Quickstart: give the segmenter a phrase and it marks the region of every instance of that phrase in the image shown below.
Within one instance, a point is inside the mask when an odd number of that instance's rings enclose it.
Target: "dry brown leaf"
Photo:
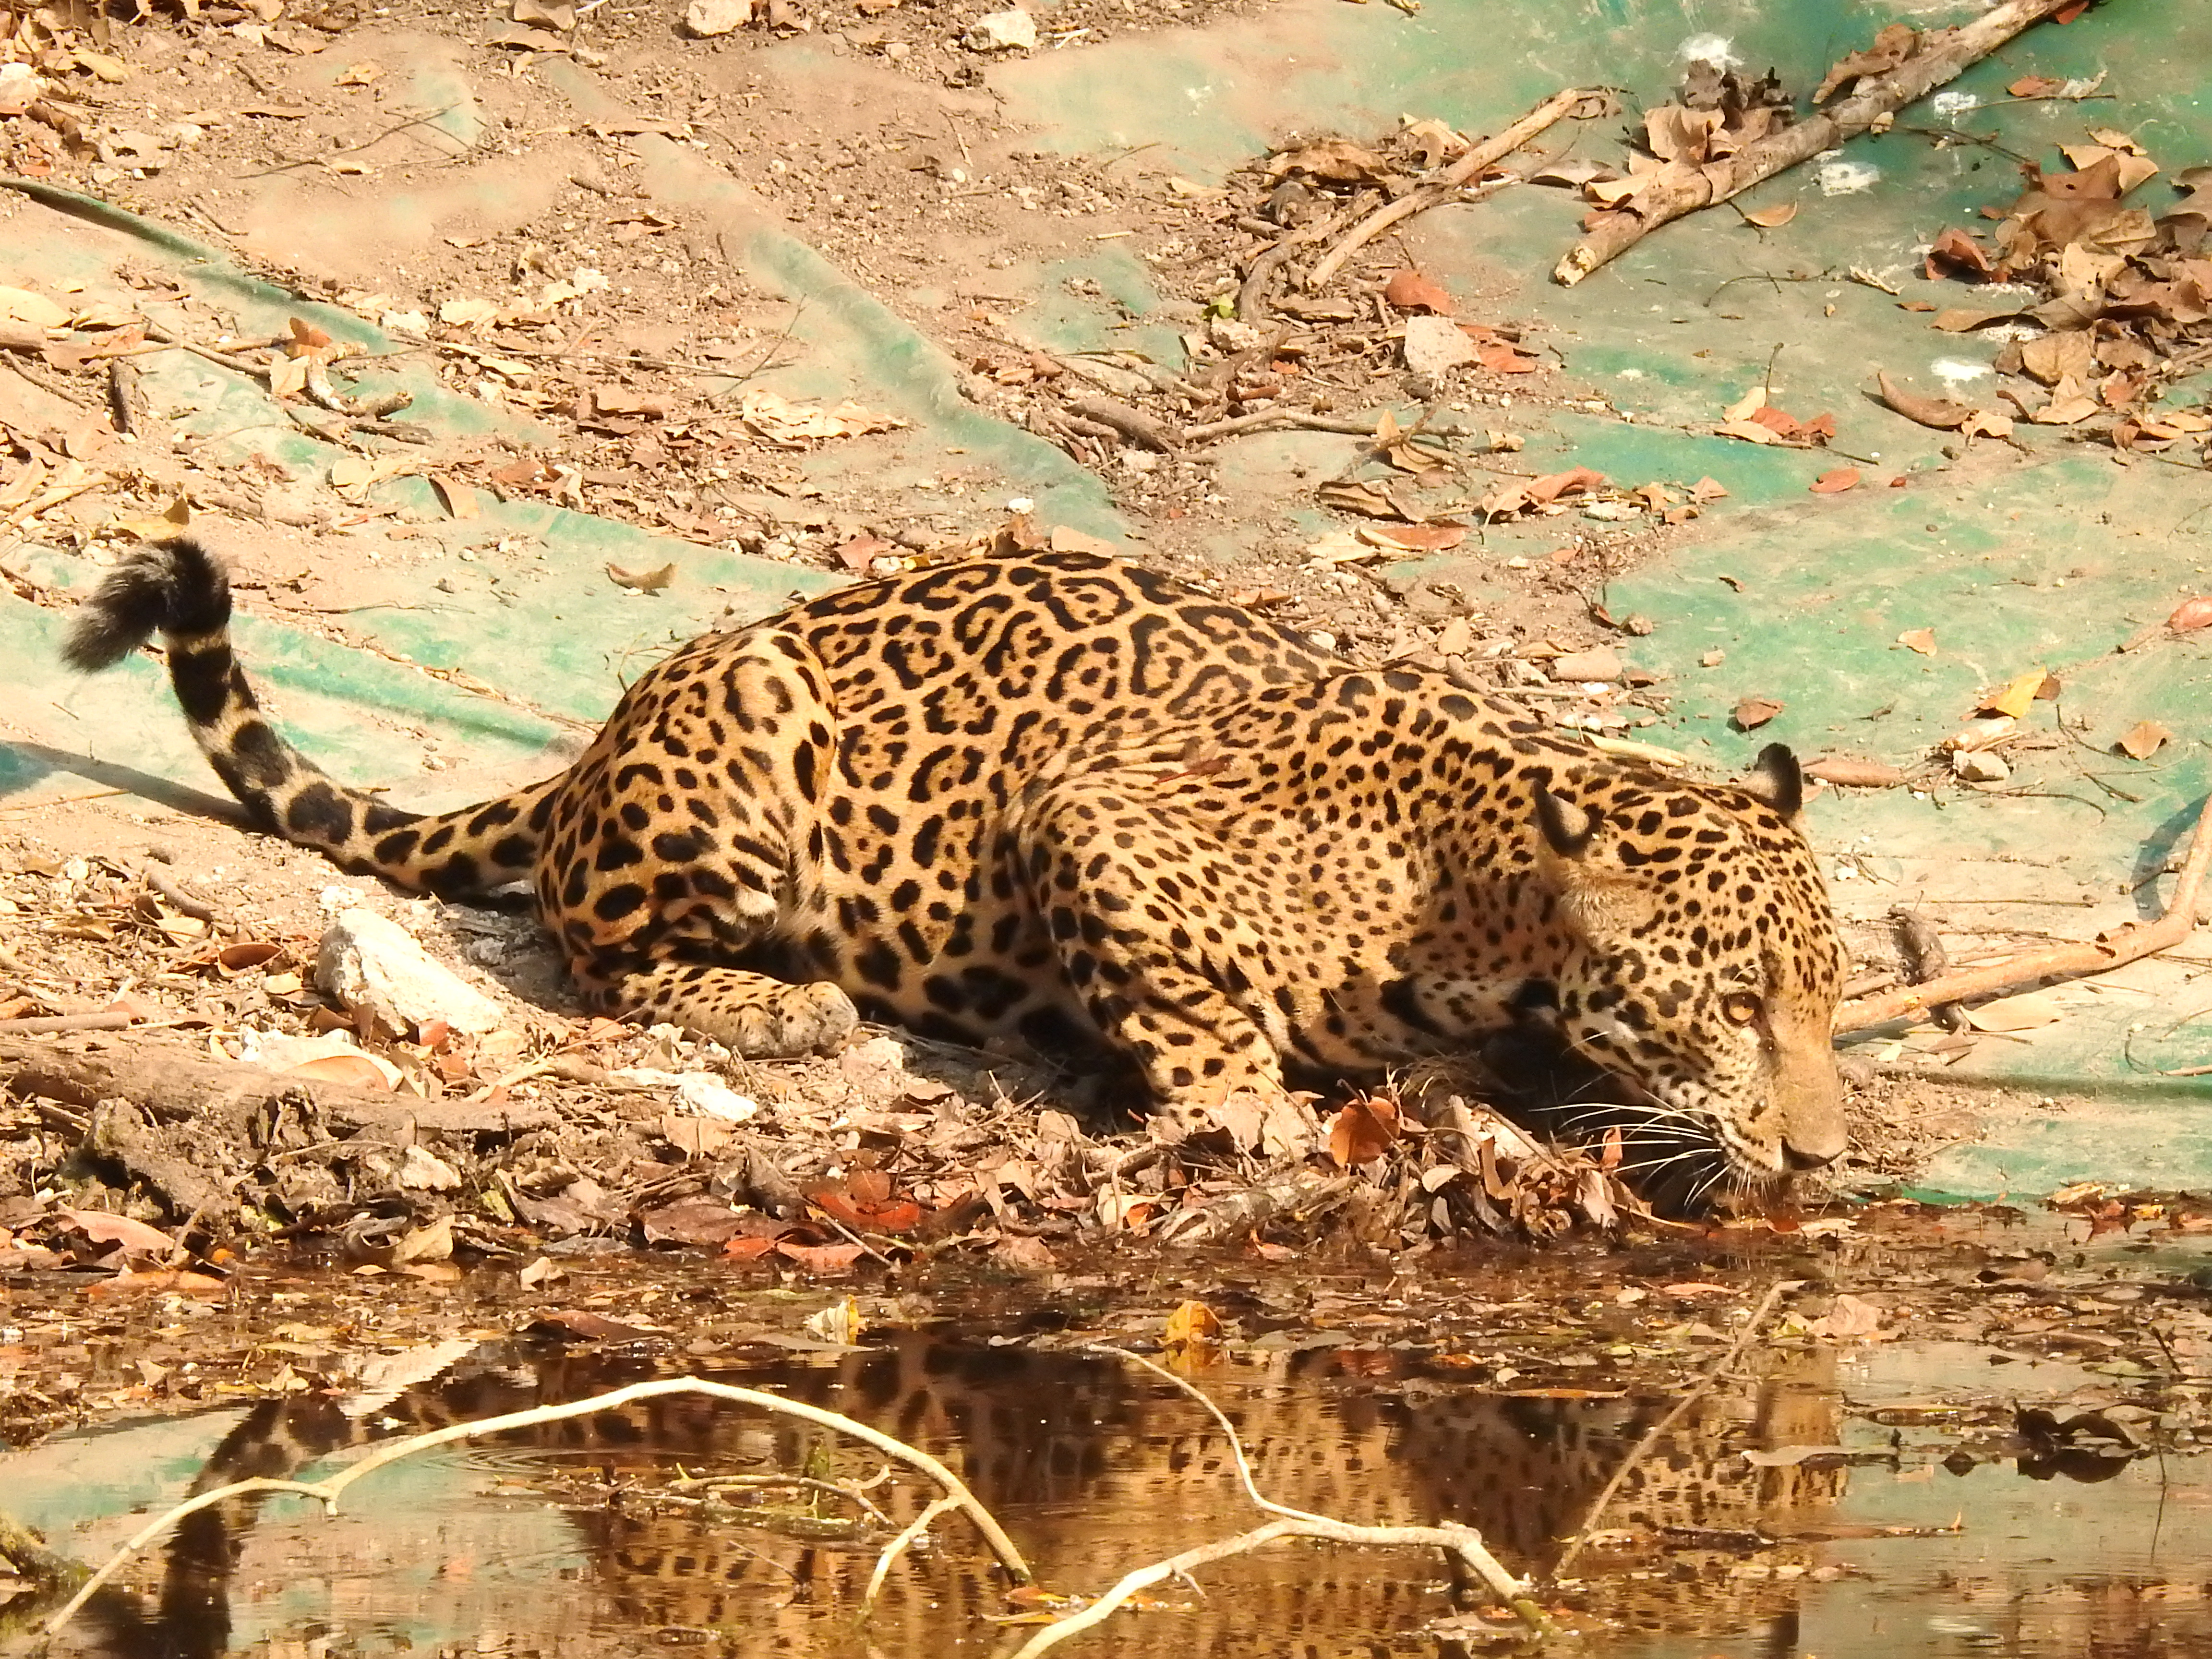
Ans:
[[[1389,162],[1372,151],[1340,139],[1333,139],[1276,155],[1267,164],[1267,175],[1277,179],[1295,173],[1327,183],[1357,184],[1380,180],[1391,177],[1396,171]]]
[[[1726,421],[1717,427],[1717,434],[1757,444],[1770,445],[1781,441],[1771,428],[1747,419]]]
[[[1985,250],[1965,230],[1949,227],[1939,234],[1930,246],[1927,258],[1927,276],[1932,281],[1947,273],[1955,273],[1979,280],[1990,280],[1996,270]]]
[[[1935,630],[1931,626],[1903,631],[1896,638],[1896,643],[1923,655],[1934,655],[1936,650]]]
[[[1396,1110],[1390,1102],[1382,1097],[1367,1097],[1349,1102],[1339,1113],[1331,1127],[1328,1145],[1331,1156],[1341,1168],[1352,1169],[1364,1165],[1384,1154],[1396,1137]]]
[[[671,585],[676,573],[676,566],[672,562],[648,569],[627,569],[611,563],[605,565],[606,571],[611,579],[622,587],[648,593],[658,592]]]
[[[2026,100],[2048,99],[2062,92],[2067,84],[2064,79],[2041,76],[2026,76],[2008,84],[2006,90],[2010,97]]]
[[[1783,702],[1770,697],[1747,696],[1740,700],[1732,712],[1732,720],[1740,730],[1748,732],[1765,724],[1783,712],[1786,706]]]
[[[1832,470],[1820,475],[1809,487],[1811,493],[1834,494],[1851,489],[1861,482],[1861,475],[1857,469],[1849,467]]]
[[[1774,228],[1787,224],[1796,216],[1800,204],[1794,201],[1757,210],[1743,213],[1744,222],[1760,228]]]
[[[1918,424],[1936,429],[1954,429],[1964,425],[1975,413],[1971,406],[1948,400],[1919,396],[1899,389],[1885,371],[1878,372],[1877,381],[1884,402],[1895,411]]]
[[[1741,399],[1723,409],[1723,420],[1730,422],[1747,421],[1768,404],[1769,395],[1765,384],[1753,386]]]
[[[1418,525],[1374,524],[1359,526],[1355,532],[1359,540],[1378,547],[1410,553],[1445,551],[1461,545],[1468,533],[1467,526],[1444,523],[1429,523]]]
[[[1708,476],[1700,477],[1689,489],[1689,500],[1700,504],[1727,497],[1729,491],[1716,480]]]
[[[472,520],[480,516],[480,507],[472,487],[445,474],[434,472],[428,475],[428,480],[452,518],[457,520]]]
[[[2136,760],[2147,760],[2175,735],[2169,728],[2156,720],[2144,720],[2138,722],[2117,739],[2115,746],[2122,752]]]
[[[1823,104],[1841,88],[1861,77],[1884,75],[1895,69],[1916,53],[1921,37],[1908,24],[1891,23],[1878,32],[1871,48],[1849,53],[1829,70],[1812,96],[1814,105]]]
[[[2198,597],[2185,601],[2171,612],[2166,625],[2175,632],[2185,632],[2212,624],[2212,597]]]
[[[1972,1028],[1984,1032],[2016,1032],[2049,1025],[2063,1018],[2063,1010],[2047,992],[2036,992],[2001,999],[1962,1010]]]
[[[1395,270],[1385,285],[1382,295],[1386,301],[1399,311],[1418,311],[1449,316],[1455,308],[1452,295],[1423,273],[1410,267]]]
[[[334,1054],[311,1060],[286,1069],[283,1075],[308,1080],[338,1083],[362,1088],[385,1091],[391,1086],[383,1071],[366,1054]]]

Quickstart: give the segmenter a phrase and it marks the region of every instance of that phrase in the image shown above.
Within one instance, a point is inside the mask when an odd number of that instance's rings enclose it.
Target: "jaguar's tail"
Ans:
[[[85,672],[109,667],[160,633],[173,689],[201,750],[258,826],[297,844],[322,851],[349,871],[377,873],[404,887],[453,897],[483,892],[531,876],[556,779],[453,812],[427,816],[396,809],[338,783],[274,732],[234,654],[229,635],[231,599],[224,567],[195,539],[182,538],[138,552],[114,568],[82,607],[63,650],[65,661]]]

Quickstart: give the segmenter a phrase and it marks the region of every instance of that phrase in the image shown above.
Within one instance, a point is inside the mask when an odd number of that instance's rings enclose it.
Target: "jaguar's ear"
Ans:
[[[1557,856],[1568,860],[1579,859],[1587,852],[1599,822],[1598,816],[1557,796],[1543,785],[1537,785],[1534,795],[1535,817],[1546,842]]]
[[[1743,780],[1740,787],[1770,806],[1785,819],[1794,817],[1802,808],[1803,799],[1803,779],[1802,770],[1792,751],[1785,745],[1778,744],[1766,745],[1759,754],[1749,775]]]

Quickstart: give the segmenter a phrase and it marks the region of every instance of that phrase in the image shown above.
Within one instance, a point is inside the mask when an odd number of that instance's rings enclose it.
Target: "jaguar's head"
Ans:
[[[1846,960],[1820,869],[1801,828],[1802,773],[1787,748],[1770,745],[1740,784],[1688,786],[1640,765],[1592,770],[1536,794],[1540,859],[1574,944],[1573,967],[1556,988],[1559,1033],[1575,1052],[1628,1085],[1652,1163],[1709,1165],[1703,1185],[1767,1188],[1790,1174],[1826,1165],[1844,1151],[1846,1138],[1831,1033]]]

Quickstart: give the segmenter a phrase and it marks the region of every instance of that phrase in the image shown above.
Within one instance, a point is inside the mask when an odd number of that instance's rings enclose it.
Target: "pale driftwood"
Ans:
[[[1304,283],[1309,292],[1320,292],[1359,248],[1395,223],[1447,201],[1462,186],[1571,112],[1583,100],[1596,95],[1587,89],[1567,88],[1494,137],[1478,144],[1431,178],[1418,184],[1404,196],[1376,210],[1356,225],[1308,272]]]
[[[1553,279],[1565,286],[1577,283],[1662,225],[1733,196],[1855,137],[1946,83],[2035,23],[2073,3],[2075,0],[2005,0],[1885,76],[1862,78],[1851,94],[1799,124],[1752,143],[1734,155],[1648,186],[1604,216],[1554,268]]]
[[[316,1499],[333,1512],[344,1488],[380,1468],[437,1446],[617,1408],[632,1401],[674,1394],[698,1394],[797,1418],[851,1437],[924,1474],[943,1488],[945,1500],[967,1516],[1008,1572],[1021,1583],[1033,1577],[1021,1553],[994,1517],[945,1464],[903,1442],[841,1414],[765,1392],[684,1376],[638,1383],[580,1401],[521,1411],[460,1424],[386,1443],[359,1462],[318,1483],[263,1478],[243,1480],[202,1492],[154,1518],[123,1544],[42,1627],[48,1637],[57,1634],[92,1595],[132,1558],[179,1522],[200,1510],[256,1492],[286,1492]]]
[[[1108,1619],[1139,1591],[1210,1563],[1256,1550],[1285,1538],[1307,1537],[1362,1546],[1437,1547],[1455,1553],[1534,1631],[1547,1630],[1547,1620],[1523,1586],[1489,1553],[1475,1529],[1449,1522],[1436,1527],[1382,1527],[1345,1522],[1273,1503],[1260,1493],[1236,1426],[1211,1399],[1186,1379],[1140,1356],[1107,1345],[1085,1345],[1085,1351],[1138,1365],[1179,1389],[1209,1413],[1227,1438],[1244,1490],[1255,1505],[1279,1517],[1259,1528],[1132,1571],[1085,1608],[1038,1631],[1012,1657],[1030,1659]]]
[[[1995,963],[1951,971],[1921,983],[1901,987],[1841,1006],[1833,1028],[1839,1034],[1861,1030],[1893,1020],[1918,1016],[1940,1005],[1983,998],[2040,980],[2073,978],[2104,972],[2169,949],[2184,941],[2196,927],[2201,887],[2212,860],[2212,797],[2202,809],[2170,902],[2156,921],[2127,925],[2097,940],[2050,945]]]

